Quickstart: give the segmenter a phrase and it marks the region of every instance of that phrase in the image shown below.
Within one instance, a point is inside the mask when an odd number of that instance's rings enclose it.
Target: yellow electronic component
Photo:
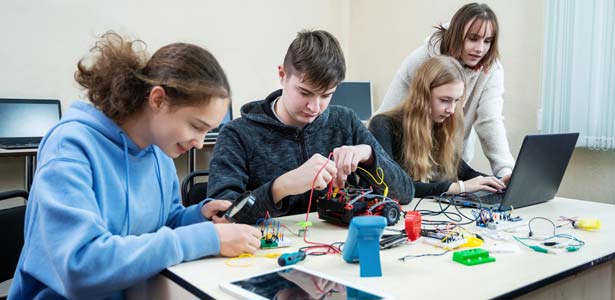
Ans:
[[[335,187],[333,190],[332,195],[332,197],[336,197],[338,192],[339,192],[339,187]]]
[[[466,237],[467,242],[466,243],[461,245],[460,247],[469,247],[467,248],[481,247],[483,244],[483,240],[480,239],[476,237]]]
[[[599,230],[601,226],[601,223],[599,219],[581,219],[574,221],[573,220],[572,226],[575,228],[584,230],[591,231]]]
[[[278,258],[283,253],[266,253],[261,255],[264,257],[267,258]]]

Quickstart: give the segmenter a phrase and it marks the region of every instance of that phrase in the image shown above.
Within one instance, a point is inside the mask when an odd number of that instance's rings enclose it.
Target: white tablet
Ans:
[[[240,299],[279,300],[289,299],[298,300],[308,299],[337,300],[389,300],[394,299],[392,296],[379,292],[357,287],[342,281],[312,270],[311,270],[294,265],[276,269],[250,277],[220,284],[221,289]]]

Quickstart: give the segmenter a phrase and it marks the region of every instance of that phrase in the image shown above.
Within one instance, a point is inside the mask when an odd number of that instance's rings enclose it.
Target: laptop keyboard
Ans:
[[[501,204],[504,198],[505,193],[493,193],[485,191],[478,191],[469,195],[459,196],[451,197],[453,196],[447,196],[448,200],[452,200],[458,205],[466,207],[478,207],[485,206],[492,207],[497,206]]]
[[[37,143],[22,143],[18,144],[0,144],[0,148],[7,149],[21,149],[38,148],[39,144]]]
[[[502,202],[504,197],[504,193],[493,193],[485,195],[479,197],[481,203],[486,204],[490,204],[490,205],[494,204],[498,204]]]

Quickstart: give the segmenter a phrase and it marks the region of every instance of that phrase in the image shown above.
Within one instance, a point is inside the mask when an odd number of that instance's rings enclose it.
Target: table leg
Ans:
[[[31,187],[36,167],[36,157],[33,155],[26,155],[25,158],[24,182],[24,186],[25,190],[29,192]]]

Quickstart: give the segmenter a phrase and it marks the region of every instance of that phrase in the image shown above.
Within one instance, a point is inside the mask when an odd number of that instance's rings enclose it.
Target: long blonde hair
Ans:
[[[434,179],[447,180],[457,180],[457,171],[460,160],[461,144],[463,136],[463,105],[466,94],[466,81],[463,69],[457,60],[449,56],[436,56],[423,63],[416,73],[410,87],[409,95],[401,104],[391,111],[384,114],[401,123],[402,133],[402,167],[406,170],[413,180],[426,182]],[[431,98],[433,89],[454,82],[464,82],[464,91],[461,100],[456,106],[454,113],[442,123],[434,123],[431,117]]]

